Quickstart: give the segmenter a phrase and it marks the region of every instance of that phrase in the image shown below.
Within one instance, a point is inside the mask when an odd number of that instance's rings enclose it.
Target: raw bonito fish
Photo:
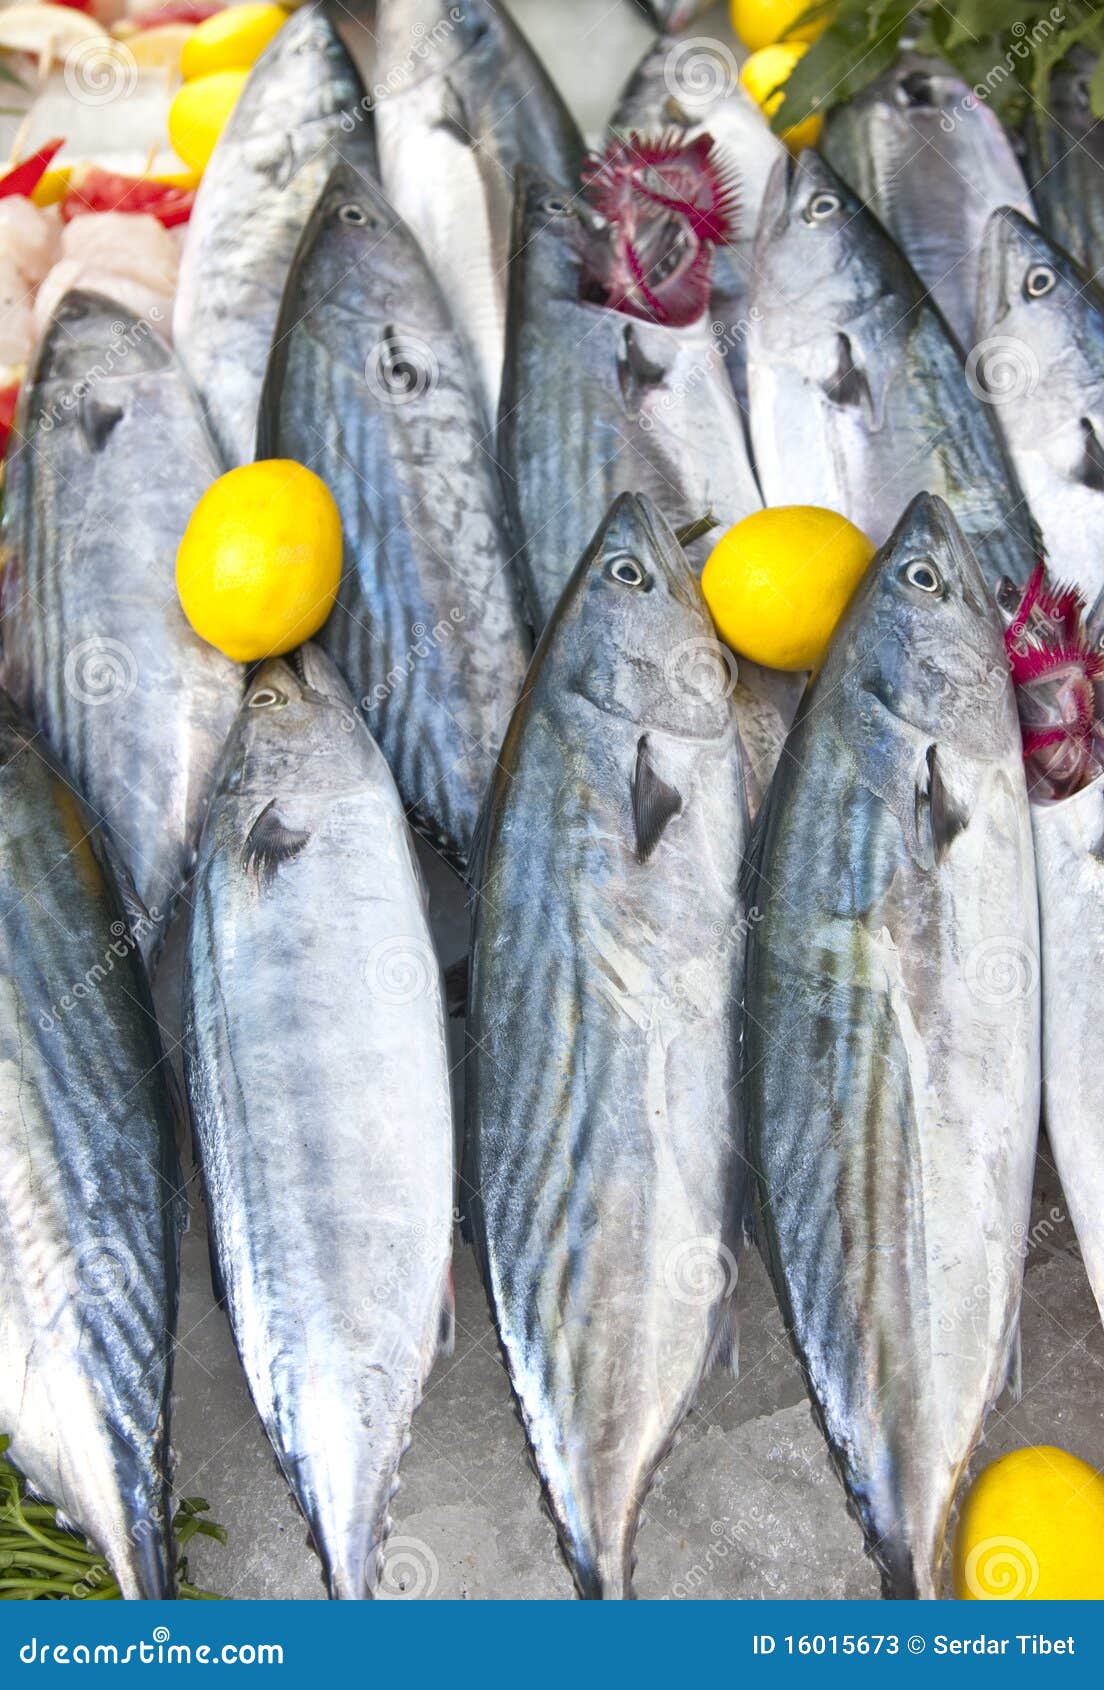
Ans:
[[[1104,778],[1103,774],[1077,794],[1056,802],[1032,803],[1031,810],[1038,875],[1042,957],[1044,1121],[1095,1299],[1104,1319],[1104,1105],[1091,1007],[1093,994],[1085,989],[1099,966],[1104,930]]]
[[[736,884],[745,833],[740,749],[722,659],[695,577],[667,525],[647,499],[619,497],[584,556],[538,651],[489,796],[474,921],[468,1068],[469,1195],[487,1284],[529,1440],[581,1596],[629,1597],[637,1520],[643,1498],[712,1358],[731,1353],[744,1172],[738,1104],[739,980],[745,937]]]
[[[538,59],[502,5],[479,0],[379,0],[376,34],[376,116],[382,184],[389,200],[420,242],[464,340],[478,379],[487,428],[493,428],[502,374],[506,313],[506,282],[515,174],[523,162],[538,163],[559,179],[577,186],[585,147],[573,120]]]
[[[710,314],[731,380],[742,409],[747,412],[746,343],[752,256],[759,211],[772,168],[785,153],[784,145],[770,128],[762,113],[739,84],[735,59],[724,45],[701,38],[684,41],[666,35],[658,39],[640,61],[621,95],[610,126],[615,132],[657,135],[675,132],[685,140],[704,132],[712,136],[718,166],[733,185],[736,231],[730,243],[715,250]]]
[[[185,1071],[211,1217],[213,1264],[255,1404],[287,1481],[305,1513],[333,1598],[371,1597],[390,1523],[388,1510],[415,1411],[440,1342],[451,1343],[452,1124],[442,991],[411,841],[391,776],[330,660],[310,645],[260,667],[229,741],[197,868],[186,987]]]
[[[186,1211],[153,1006],[102,837],[33,729],[6,694],[0,692],[0,1276],[0,1422],[11,1438],[9,1455],[31,1484],[85,1534],[104,1557],[125,1598],[163,1599],[174,1595],[168,1452],[172,1351],[177,1302],[179,1235]]]
[[[108,835],[142,904],[139,939],[145,955],[155,953],[192,861],[219,753],[240,701],[244,671],[194,633],[181,608],[173,576],[176,551],[192,510],[220,470],[196,400],[173,354],[150,326],[113,300],[74,291],[58,306],[21,399],[17,441],[6,462],[1,593],[5,683],[45,736]]]
[[[711,514],[723,530],[762,506],[738,410],[716,337],[707,318],[681,329],[642,320],[585,300],[581,283],[587,239],[601,238],[588,207],[536,171],[520,172],[510,284],[508,347],[498,445],[518,549],[516,559],[529,617],[538,633],[553,612],[576,561],[618,492],[637,492],[647,496],[676,528]],[[765,787],[796,705],[801,683],[732,659],[730,679],[748,757],[752,806]],[[699,571],[711,548],[707,536],[687,552]]]
[[[768,803],[752,881],[747,974],[746,1087],[750,1156],[759,1181],[769,1265],[818,1415],[890,1597],[937,1597],[947,1514],[987,1413],[1017,1361],[1018,1320],[1040,1101],[1039,945],[1035,874],[1020,735],[998,611],[958,527],[943,501],[924,494],[913,501],[856,592],[795,722]]]
[[[263,402],[262,455],[293,457],[318,473],[336,497],[345,537],[345,571],[338,602],[318,636],[357,696],[416,825],[461,868],[467,862],[482,798],[526,670],[530,645],[510,567],[502,495],[460,338],[416,242],[374,185],[339,164],[312,217],[288,285]]]
[[[829,113],[821,146],[827,160],[892,235],[947,320],[963,349],[969,352],[978,337],[975,322],[979,257],[987,220],[1000,206],[1012,206],[1028,217],[1034,216],[1029,188],[1009,137],[992,108],[946,62],[907,51],[861,92]]]
[[[964,375],[961,352],[898,248],[823,160],[808,151],[776,168],[762,213],[756,253],[748,352],[752,448],[765,502],[822,505],[846,515],[878,545],[887,539],[909,499],[923,490],[937,493],[948,501],[995,593],[1006,578],[1022,589],[1037,559],[1038,537],[991,411]]]
[[[332,14],[320,0],[309,0],[282,27],[255,65],[205,169],[184,241],[174,319],[174,339],[200,396],[226,468],[253,460],[259,399],[283,290],[303,229],[338,157],[369,173],[376,167],[370,100],[334,24],[349,8],[334,7]]]
[[[1034,109],[1026,126],[1028,173],[1039,220],[1046,233],[1098,281],[1104,269],[1104,123],[1092,113],[1091,81],[1097,60],[1085,47],[1076,46],[1050,73],[1046,111]]]
[[[1016,211],[1006,208],[991,219],[983,248],[979,302],[979,332],[983,354],[976,366],[977,379],[987,394],[1044,543],[1053,578],[1074,583],[1091,606],[1104,588],[1104,299],[1083,270]]]

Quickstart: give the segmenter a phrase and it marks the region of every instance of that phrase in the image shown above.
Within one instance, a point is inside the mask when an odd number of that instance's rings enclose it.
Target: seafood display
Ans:
[[[1104,1099],[1093,989],[1104,947],[1104,103],[1099,6],[1009,20],[947,7],[692,0],[352,0],[0,0],[0,1039],[0,1599],[689,1599],[1103,1597]]]

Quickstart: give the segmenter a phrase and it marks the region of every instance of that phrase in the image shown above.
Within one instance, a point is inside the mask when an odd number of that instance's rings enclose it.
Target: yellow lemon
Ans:
[[[169,111],[168,124],[171,143],[178,156],[192,169],[198,171],[205,169],[219,137],[246,82],[248,73],[244,70],[226,70],[185,82],[174,97]]]
[[[222,71],[250,68],[288,18],[288,14],[281,6],[267,3],[246,3],[228,7],[200,23],[183,45],[180,66],[184,79],[189,80]]]
[[[991,1463],[974,1482],[963,1505],[957,1525],[953,1554],[954,1588],[958,1599],[1104,1599],[1104,1476],[1079,1458],[1051,1445],[1016,1450]]]
[[[821,34],[830,20],[827,15],[796,30],[792,27],[801,14],[809,8],[813,0],[730,0],[729,8],[732,26],[740,41],[751,50],[755,51],[783,40],[811,42]]]
[[[782,86],[808,48],[806,43],[778,43],[754,52],[745,62],[740,72],[740,81],[745,90],[769,119],[783,99]],[[823,118],[813,114],[782,132],[781,138],[793,152],[817,145]]]
[[[333,605],[343,567],[340,514],[327,487],[312,471],[294,461],[273,459],[233,469],[214,482],[194,508],[175,560],[177,589],[187,618],[200,636],[232,658],[247,663],[290,650],[312,636],[325,621]]]
[[[815,506],[787,506],[758,510],[728,530],[712,550],[702,575],[702,588],[719,633],[736,652],[775,669],[798,671],[816,667],[847,604],[876,550],[860,529],[836,512]]]

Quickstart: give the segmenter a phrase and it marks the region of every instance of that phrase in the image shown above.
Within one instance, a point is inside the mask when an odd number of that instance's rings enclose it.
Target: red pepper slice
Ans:
[[[92,167],[81,175],[79,181],[71,182],[61,203],[62,221],[67,222],[80,215],[112,211],[155,216],[165,227],[178,226],[189,219],[195,198],[195,191],[150,179],[127,176]]]
[[[5,387],[0,387],[0,462],[4,457],[11,431],[21,385],[17,382]]]
[[[0,198],[15,196],[29,197],[38,185],[53,159],[64,144],[63,139],[54,139],[0,177]]]
[[[93,0],[54,0],[55,3],[80,12],[87,13],[91,13],[93,6]]]

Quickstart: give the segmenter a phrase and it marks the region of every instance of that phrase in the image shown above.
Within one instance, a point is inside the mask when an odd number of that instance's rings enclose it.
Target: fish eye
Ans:
[[[911,561],[905,566],[904,577],[910,585],[927,594],[939,594],[943,588],[943,580],[938,570],[929,559],[919,558]]]
[[[541,203],[541,209],[547,216],[556,217],[566,214],[570,209],[567,201],[561,196],[552,194],[545,197]]]
[[[637,560],[629,554],[623,553],[614,556],[608,563],[606,572],[610,578],[622,585],[635,588],[645,585],[647,577],[645,572]]]
[[[1029,267],[1024,280],[1024,291],[1027,299],[1038,299],[1044,297],[1052,291],[1057,283],[1057,274],[1051,267],[1044,264],[1037,264]]]
[[[261,687],[249,697],[248,704],[248,709],[259,709],[279,707],[286,705],[288,701],[287,696],[274,687]]]
[[[805,215],[806,221],[811,223],[825,221],[839,211],[841,204],[840,197],[833,192],[825,190],[816,193],[811,197],[807,205]]]
[[[355,226],[362,226],[368,223],[368,216],[363,207],[353,202],[349,202],[341,205],[338,210],[338,216],[343,223]]]

